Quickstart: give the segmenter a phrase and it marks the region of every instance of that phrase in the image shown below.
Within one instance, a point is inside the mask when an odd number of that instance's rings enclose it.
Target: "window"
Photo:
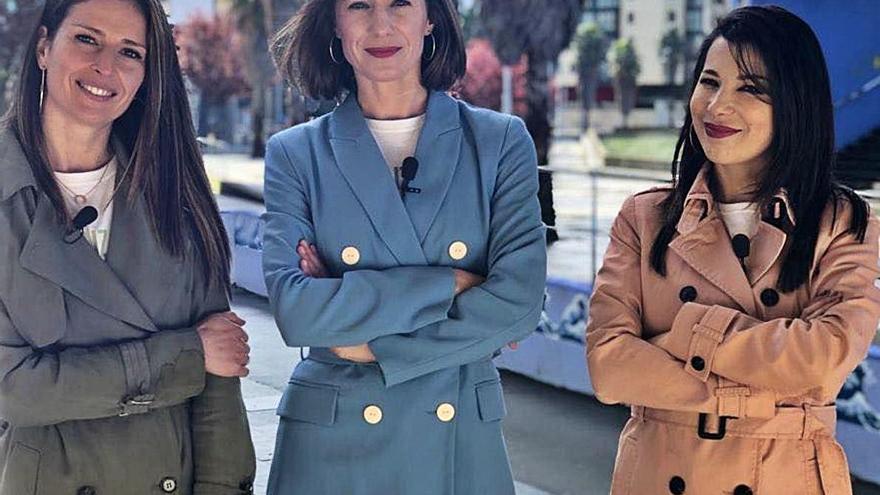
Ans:
[[[633,24],[635,21],[635,17],[634,13],[630,12],[627,17],[628,21],[629,24]]]
[[[676,14],[675,12],[670,10],[667,15],[668,22],[675,22],[676,18]]]
[[[687,11],[686,27],[687,31],[694,32],[703,32],[702,21],[702,11]]]

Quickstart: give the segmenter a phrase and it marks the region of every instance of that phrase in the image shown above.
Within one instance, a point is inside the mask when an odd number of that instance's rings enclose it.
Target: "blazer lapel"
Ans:
[[[410,186],[422,189],[419,194],[406,194],[405,205],[410,215],[420,243],[423,243],[448,193],[458,166],[462,140],[462,130],[457,105],[451,97],[441,92],[432,92],[428,102],[426,122],[419,138],[415,154],[420,164],[417,175]]]
[[[367,213],[374,228],[401,265],[423,265],[427,262],[407,211],[401,201],[398,189],[382,154],[368,129],[355,95],[351,94],[334,112],[330,124],[330,141],[336,164],[351,189]]]
[[[145,330],[155,331],[156,327],[138,302],[108,264],[101,260],[95,249],[83,237],[69,245],[62,240],[66,228],[57,222],[53,208],[47,197],[41,196],[35,213],[33,225],[20,255],[20,263],[26,269],[56,284],[97,310]],[[116,216],[116,207],[123,202],[117,200],[114,206],[113,229],[121,226]],[[122,232],[111,230],[111,247],[113,236],[122,236]]]
[[[670,242],[669,247],[686,263],[708,281],[717,287],[730,297],[748,314],[755,314],[755,304],[749,281],[740,267],[731,245],[722,219],[712,213],[690,231],[680,235]]]

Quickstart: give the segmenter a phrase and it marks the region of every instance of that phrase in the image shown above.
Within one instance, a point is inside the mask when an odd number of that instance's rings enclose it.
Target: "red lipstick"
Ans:
[[[387,58],[392,56],[402,49],[399,47],[376,47],[374,48],[367,48],[366,51],[371,55],[377,58]]]
[[[707,134],[710,138],[721,139],[726,138],[741,132],[741,130],[733,128],[728,127],[721,125],[704,122],[704,126]]]

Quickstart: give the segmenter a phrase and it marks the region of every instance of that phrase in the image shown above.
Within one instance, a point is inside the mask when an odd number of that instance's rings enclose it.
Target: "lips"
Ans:
[[[93,84],[77,80],[76,84],[86,96],[95,101],[107,101],[117,95],[117,92],[111,89],[101,85]]]
[[[721,125],[704,122],[704,126],[707,134],[710,138],[721,139],[729,137],[739,133],[741,130]]]
[[[377,47],[375,48],[367,48],[366,51],[371,55],[377,58],[387,58],[392,56],[402,49],[399,47]]]

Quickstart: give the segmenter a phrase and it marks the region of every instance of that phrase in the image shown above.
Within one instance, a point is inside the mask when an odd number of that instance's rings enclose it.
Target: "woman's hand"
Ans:
[[[328,277],[328,273],[319,255],[316,247],[301,239],[297,247],[297,253],[300,257],[300,269],[308,276],[314,278],[324,278]]]
[[[196,330],[201,339],[204,352],[206,372],[223,377],[242,377],[247,376],[249,372],[246,366],[249,362],[249,353],[250,349],[247,344],[248,336],[242,327],[246,322],[233,312],[229,311],[210,315],[198,323]]]
[[[481,284],[485,281],[485,278],[479,275],[459,269],[453,269],[455,277],[455,294],[456,296],[471,288]]]

